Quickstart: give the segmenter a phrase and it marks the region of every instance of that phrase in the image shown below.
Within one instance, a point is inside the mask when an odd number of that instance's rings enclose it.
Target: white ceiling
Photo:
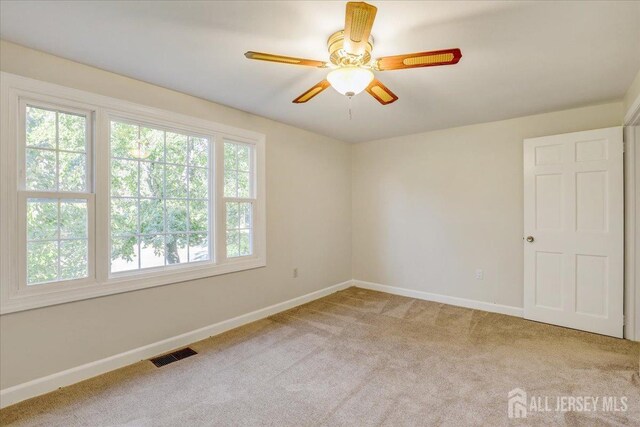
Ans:
[[[363,141],[544,112],[621,98],[640,68],[640,2],[458,2],[370,1],[379,9],[372,33],[375,39],[374,57],[457,47],[464,53],[459,65],[376,73],[378,78],[400,97],[396,103],[383,107],[365,92],[353,98],[353,120],[348,120],[347,99],[330,88],[305,105],[291,104],[294,98],[325,77],[327,70],[246,60],[242,53],[250,50],[327,60],[326,39],[331,33],[343,27],[345,2],[281,1],[243,2],[139,1],[66,2],[58,1],[1,1],[0,6],[0,36],[5,39],[83,63],[176,90],[350,142]]]

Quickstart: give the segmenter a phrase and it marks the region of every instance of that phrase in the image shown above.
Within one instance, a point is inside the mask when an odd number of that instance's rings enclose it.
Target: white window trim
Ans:
[[[192,280],[266,266],[266,204],[265,135],[259,133],[159,109],[11,74],[0,71],[1,108],[0,125],[0,226],[0,314],[3,314]],[[94,137],[93,155],[95,159],[109,159],[109,117],[127,118],[197,133],[211,137],[213,145],[215,163],[210,181],[210,197],[213,201],[211,230],[215,252],[211,254],[214,261],[166,267],[159,271],[145,270],[109,277],[109,263],[100,260],[109,259],[109,161],[94,161],[95,191],[94,211],[95,215],[95,279],[87,281],[67,282],[49,285],[35,285],[26,292],[20,289],[20,265],[26,254],[19,251],[21,237],[18,233],[21,219],[18,187],[19,131],[19,107],[21,99],[30,99],[92,110],[95,122],[93,127]],[[223,167],[222,150],[224,138],[255,145],[255,209],[253,221],[253,256],[226,259],[224,251],[225,226],[223,212]]]

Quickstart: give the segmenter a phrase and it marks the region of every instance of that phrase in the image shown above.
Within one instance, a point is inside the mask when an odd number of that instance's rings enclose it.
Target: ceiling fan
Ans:
[[[330,57],[328,62],[250,51],[246,52],[245,56],[250,59],[331,69],[326,78],[293,100],[293,103],[305,103],[330,86],[342,94],[351,97],[365,90],[384,106],[396,101],[398,97],[374,76],[373,71],[383,71],[432,66],[457,64],[462,56],[459,48],[422,52],[372,59],[373,41],[371,31],[377,11],[376,7],[364,2],[348,2],[346,6],[345,28],[330,35],[327,43]]]

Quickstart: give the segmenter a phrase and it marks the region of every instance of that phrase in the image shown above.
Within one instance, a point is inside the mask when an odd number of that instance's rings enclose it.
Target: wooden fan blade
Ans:
[[[325,79],[314,86],[308,90],[292,101],[294,103],[305,103],[323,91],[330,86],[330,83]]]
[[[365,90],[383,105],[387,105],[396,101],[399,98],[377,79],[374,79]]]
[[[459,48],[443,50],[424,52],[393,56],[378,58],[374,64],[374,68],[380,71],[401,69],[432,66],[449,65],[458,63],[462,55]]]
[[[260,60],[288,64],[308,66],[321,68],[325,68],[328,64],[325,62],[300,58],[284,56],[258,52],[249,51],[245,53],[245,57],[249,59]]]
[[[361,55],[365,53],[366,46],[369,40],[371,31],[377,11],[376,7],[363,2],[348,2],[346,8],[344,35],[344,48],[346,52],[355,55]]]

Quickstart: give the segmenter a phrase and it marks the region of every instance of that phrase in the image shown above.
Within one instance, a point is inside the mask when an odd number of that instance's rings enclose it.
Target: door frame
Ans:
[[[640,223],[636,218],[640,215],[640,172],[637,168],[640,163],[640,133],[636,127],[640,126],[640,94],[627,110],[624,120],[624,174],[625,196],[625,230],[624,234],[625,244],[624,281],[625,285],[624,294],[624,311],[625,315],[624,330],[624,338],[629,340],[640,341],[640,283],[640,236],[638,230]]]

